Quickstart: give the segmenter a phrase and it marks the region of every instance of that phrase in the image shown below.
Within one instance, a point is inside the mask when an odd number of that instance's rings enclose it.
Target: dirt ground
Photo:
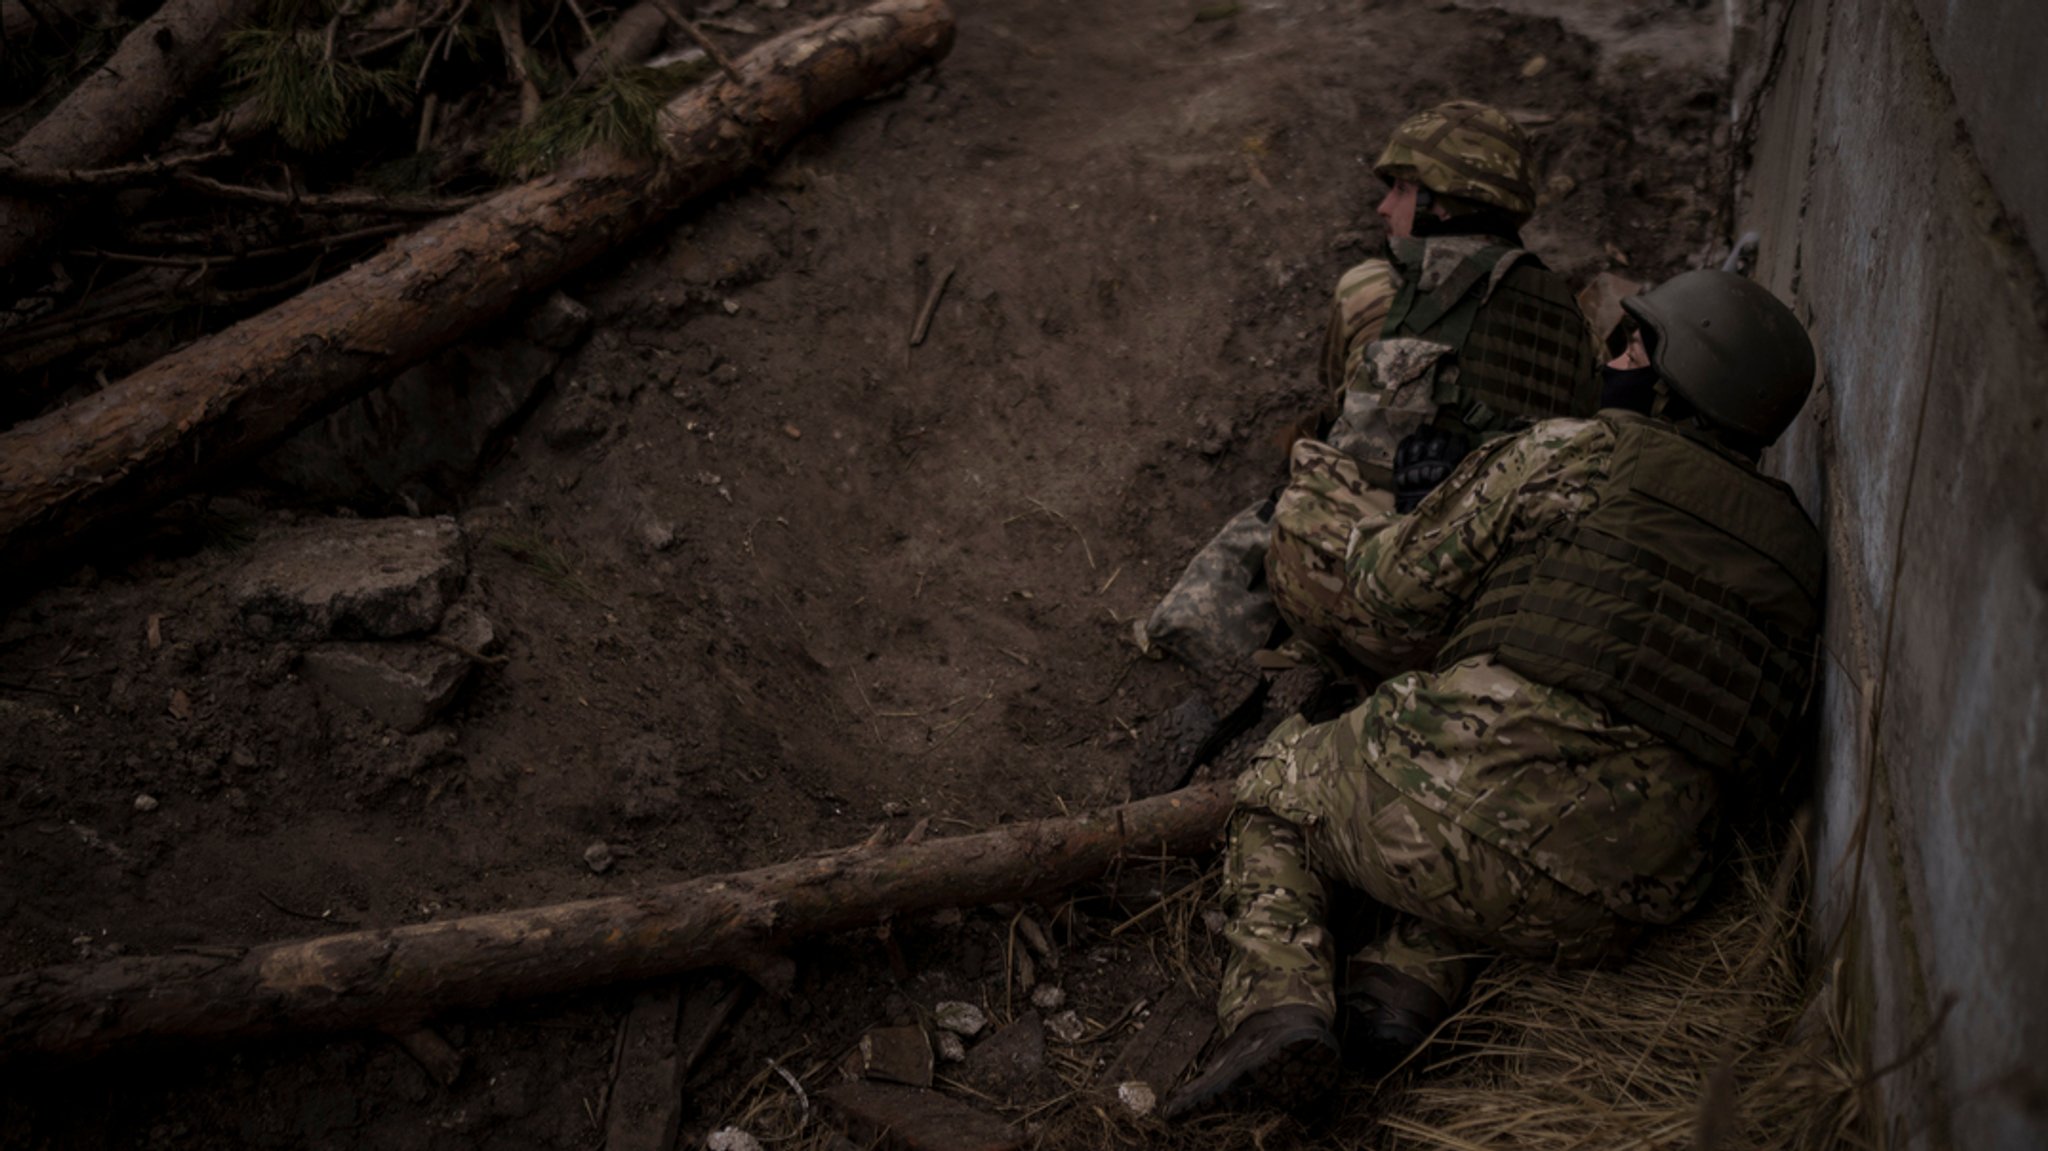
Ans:
[[[1523,112],[1542,153],[1548,200],[1525,239],[1575,284],[1608,269],[1651,280],[1720,255],[1726,97],[1709,69],[1712,14],[1669,0],[1638,9],[1611,52],[1548,16],[1421,0],[1249,0],[1228,16],[1189,0],[957,0],[958,46],[937,70],[814,131],[778,166],[567,286],[596,313],[596,328],[473,481],[444,495],[469,540],[469,602],[494,621],[507,653],[428,731],[401,735],[308,684],[292,644],[250,635],[224,593],[251,541],[332,507],[307,507],[249,478],[52,586],[17,595],[0,626],[0,970],[391,924],[611,893],[852,843],[925,817],[944,835],[1123,799],[1134,729],[1182,688],[1175,669],[1138,658],[1129,632],[1208,531],[1279,482],[1288,430],[1317,401],[1313,363],[1331,284],[1379,243],[1374,150],[1405,113],[1464,95]],[[12,1070],[0,1092],[0,1142],[11,1147],[595,1147],[627,989],[457,1018],[442,1025],[469,1063],[454,1087],[437,1087],[392,1043],[349,1037]],[[823,940],[800,953],[795,994],[749,1007],[694,1077],[684,1146],[784,1090],[769,1056],[820,1086],[857,1035],[955,997],[988,1002],[1005,1017],[1006,913],[974,911],[901,927],[902,968],[869,936]],[[1167,934],[1107,933],[1179,879],[1148,873],[1053,917],[1070,953],[1065,990],[1085,1018],[1109,1022],[1138,996],[1211,970],[1215,944],[1192,913]],[[850,4],[734,8],[765,32]],[[1072,1136],[1036,1103],[1008,1111],[1052,1139]],[[906,347],[921,306],[949,272],[924,344]],[[583,857],[597,841],[618,857],[601,875]]]

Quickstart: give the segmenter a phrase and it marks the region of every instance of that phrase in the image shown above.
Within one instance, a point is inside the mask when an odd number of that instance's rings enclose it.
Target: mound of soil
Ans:
[[[344,507],[308,506],[260,480],[169,512],[125,550],[23,599],[0,624],[0,968],[254,941],[568,899],[773,861],[930,821],[936,835],[1123,799],[1134,727],[1182,691],[1177,670],[1139,658],[1129,633],[1207,532],[1280,481],[1289,429],[1319,401],[1313,369],[1331,284],[1380,241],[1371,161],[1383,136],[1410,111],[1458,95],[1518,112],[1540,146],[1548,201],[1525,238],[1574,283],[1609,268],[1650,281],[1704,260],[1720,238],[1725,105],[1710,59],[1711,17],[1677,4],[1649,16],[1700,57],[1611,54],[1550,18],[1435,3],[958,0],[959,46],[939,69],[820,128],[772,170],[569,287],[596,322],[470,482]],[[74,1068],[19,1069],[0,1093],[0,1141],[14,1147],[589,1147],[599,1142],[626,989],[446,1023],[469,1068],[444,1089],[395,1046],[376,1040],[304,1040],[236,1052],[142,1053]],[[308,673],[309,641],[253,621],[235,590],[252,548],[335,515],[380,516],[449,511],[467,552],[459,602],[490,621],[495,652],[424,730],[400,731]],[[692,1141],[776,1084],[766,1057],[821,1081],[865,1028],[917,1019],[941,998],[987,1001],[1004,1021],[1022,1012],[1009,914],[976,912],[808,948],[789,997],[756,1002],[697,1074]],[[1189,880],[1152,867],[1046,918],[1074,954],[1064,990],[1084,1016],[1104,1023],[1172,981],[1198,981],[1215,949],[1198,918],[1178,917],[1183,949],[1107,932]],[[727,25],[771,31],[846,4],[721,6]],[[927,339],[911,348],[912,328],[934,298]]]

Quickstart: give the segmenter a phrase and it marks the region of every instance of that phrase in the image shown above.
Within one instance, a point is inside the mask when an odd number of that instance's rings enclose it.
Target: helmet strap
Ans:
[[[1527,218],[1486,202],[1465,197],[1439,193],[1418,182],[1412,234],[1418,236],[1480,235],[1499,238],[1518,248],[1522,246],[1518,229]]]
[[[1418,208],[1410,234],[1420,237],[1481,236],[1499,239],[1508,246],[1516,248],[1525,247],[1518,233],[1522,218],[1495,208],[1485,208],[1441,218],[1433,212],[1425,213]]]
[[[1674,423],[1678,423],[1695,418],[1696,410],[1690,402],[1672,389],[1667,381],[1660,378],[1655,382],[1653,396],[1648,411],[1651,416]]]

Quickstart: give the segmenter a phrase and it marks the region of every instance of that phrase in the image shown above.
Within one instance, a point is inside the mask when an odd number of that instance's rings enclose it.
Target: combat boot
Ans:
[[[1396,1068],[1430,1036],[1450,1013],[1450,1006],[1436,990],[1420,980],[1381,963],[1354,963],[1347,974],[1348,983],[1342,998],[1344,1013],[1343,1057],[1347,1067],[1373,1078],[1382,1078]]]
[[[1325,1015],[1312,1006],[1292,1005],[1260,1011],[1246,1018],[1216,1050],[1201,1073],[1167,1098],[1160,1112],[1163,1118],[1175,1119],[1220,1106],[1234,1108],[1259,1107],[1298,1110],[1317,1102],[1334,1087],[1342,1069],[1342,1051]]]

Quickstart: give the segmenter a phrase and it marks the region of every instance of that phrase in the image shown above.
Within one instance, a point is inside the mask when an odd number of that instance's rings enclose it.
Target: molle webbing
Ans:
[[[1439,403],[1460,406],[1483,405],[1505,421],[1589,415],[1598,407],[1599,380],[1591,333],[1565,284],[1533,256],[1505,246],[1486,246],[1465,257],[1431,292],[1420,292],[1420,244],[1392,245],[1395,259],[1403,264],[1403,283],[1382,330],[1384,336],[1416,336],[1455,348],[1456,382],[1435,396]],[[1494,284],[1493,273],[1503,260],[1514,260],[1511,269]]]
[[[1513,418],[1543,419],[1563,415],[1589,415],[1598,408],[1599,380],[1594,349],[1586,321],[1556,275],[1524,261],[1511,270],[1476,314],[1459,354],[1459,387],[1466,396]]]
[[[1676,436],[1639,427],[1625,431],[1616,465],[1639,463],[1646,454],[1665,466],[1646,483],[1630,483],[1629,467],[1618,467],[1594,513],[1560,538],[1538,540],[1503,559],[1439,656],[1440,667],[1483,653],[1539,681],[1585,693],[1712,767],[1744,771],[1775,760],[1806,703],[1817,641],[1819,538],[1789,495],[1755,473],[1739,472],[1706,448],[1672,449]],[[1724,484],[1706,499],[1689,500],[1673,486]],[[1686,513],[1710,505],[1726,513],[1719,525]],[[1651,451],[1627,451],[1630,438]],[[1741,489],[1729,496],[1730,472]]]

